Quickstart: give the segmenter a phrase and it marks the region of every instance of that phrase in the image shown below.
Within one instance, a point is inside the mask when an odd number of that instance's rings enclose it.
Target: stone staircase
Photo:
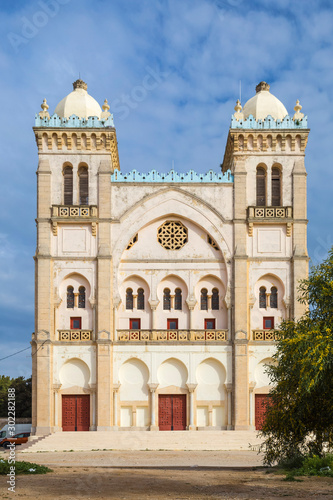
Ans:
[[[115,432],[99,431],[97,432],[59,432],[42,437],[33,436],[29,442],[19,449],[23,452],[52,451],[72,451],[111,450],[166,450],[170,451],[183,450],[220,450],[224,451],[235,450],[258,450],[261,440],[255,431],[164,431],[160,432],[148,431],[121,431]]]
[[[48,434],[50,435],[40,436],[30,436],[28,442],[21,445],[20,446],[18,450],[19,451],[23,451],[28,449],[32,446],[44,440],[52,434]]]

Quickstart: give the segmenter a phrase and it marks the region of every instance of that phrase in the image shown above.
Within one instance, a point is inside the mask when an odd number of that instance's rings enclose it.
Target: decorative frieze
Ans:
[[[223,174],[214,172],[213,170],[209,170],[206,174],[199,174],[192,170],[186,173],[177,173],[176,171],[172,170],[167,173],[160,173],[155,170],[153,170],[147,173],[141,173],[135,170],[128,173],[123,173],[120,171],[115,170],[111,177],[111,182],[131,182],[140,183],[144,182],[153,183],[233,183],[233,176],[229,170]]]
[[[304,116],[300,119],[294,119],[290,115],[285,116],[282,120],[278,119],[275,120],[272,116],[268,115],[265,119],[260,119],[256,120],[253,115],[249,115],[246,119],[238,119],[233,115],[232,115],[230,128],[233,129],[274,129],[307,129],[308,126],[307,121],[307,116]]]
[[[171,341],[188,342],[217,341],[227,341],[228,334],[228,330],[117,330],[117,340],[123,342],[136,342],[140,341],[147,342],[151,341],[156,342],[167,342]]]

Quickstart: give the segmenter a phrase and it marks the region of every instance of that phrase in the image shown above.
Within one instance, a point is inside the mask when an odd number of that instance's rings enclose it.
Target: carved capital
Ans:
[[[158,383],[151,383],[147,385],[149,386],[148,387],[150,391],[151,393],[152,391],[152,393],[156,391],[159,385]]]
[[[193,393],[195,390],[197,386],[197,384],[194,384],[188,383],[186,384],[188,389],[190,393]]]

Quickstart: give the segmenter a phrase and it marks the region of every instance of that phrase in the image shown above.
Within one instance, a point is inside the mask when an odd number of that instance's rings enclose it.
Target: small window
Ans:
[[[88,205],[88,171],[87,167],[80,167],[79,172],[79,191],[80,205]]]
[[[204,323],[205,325],[205,330],[210,330],[215,329],[216,321],[213,317],[212,319],[205,319]]]
[[[74,288],[72,286],[68,286],[67,289],[67,308],[74,308]]]
[[[64,169],[63,173],[64,179],[64,204],[67,205],[72,205],[73,203],[73,171],[72,167],[68,166],[67,165]]]
[[[79,308],[85,308],[86,292],[85,287],[81,286],[82,287],[79,287],[78,305]]]
[[[71,317],[70,320],[71,329],[81,329],[81,317]]]
[[[182,292],[180,288],[177,288],[175,291],[175,310],[182,310]]]
[[[270,308],[278,308],[278,300],[277,289],[276,287],[272,287],[271,289],[270,300]]]
[[[133,290],[130,288],[129,287],[126,291],[126,309],[133,310]]]
[[[279,168],[273,166],[272,171],[272,206],[277,206],[277,207],[281,206],[281,172]]]
[[[264,287],[260,287],[259,292],[259,308],[265,308],[266,310],[266,288]]]
[[[263,329],[273,329],[274,327],[274,317],[264,317],[263,320]]]
[[[262,167],[257,167],[256,176],[256,205],[259,206],[266,206],[266,172],[264,168]]]
[[[131,330],[140,330],[141,328],[141,320],[139,319],[130,319],[129,322],[129,326]]]
[[[212,310],[219,310],[219,290],[216,288],[215,287],[212,291]]]
[[[166,288],[165,287],[163,294],[163,309],[166,310],[171,310],[171,302],[170,289]]]
[[[139,310],[143,310],[145,309],[144,296],[144,292],[143,288],[139,288],[137,294],[137,309]]]
[[[201,291],[201,295],[200,308],[202,310],[208,310],[208,293],[207,289],[203,288]]]
[[[170,330],[174,330],[178,329],[178,319],[167,319],[167,329]]]

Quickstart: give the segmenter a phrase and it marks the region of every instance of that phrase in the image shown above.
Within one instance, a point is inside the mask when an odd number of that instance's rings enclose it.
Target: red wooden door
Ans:
[[[90,395],[62,395],[62,425],[63,431],[89,431],[90,421]]]
[[[186,395],[159,395],[159,430],[186,430]]]
[[[76,401],[75,396],[66,396],[62,395],[62,423],[63,431],[76,431]]]
[[[185,430],[186,428],[186,395],[177,395],[173,396],[173,430]]]
[[[89,431],[90,421],[90,396],[88,395],[79,395],[81,396],[76,396],[77,408],[77,421],[76,423],[77,431]]]
[[[261,430],[262,427],[265,421],[266,414],[267,408],[267,404],[269,404],[270,399],[269,395],[265,394],[256,394],[255,397],[255,424],[256,430]]]

